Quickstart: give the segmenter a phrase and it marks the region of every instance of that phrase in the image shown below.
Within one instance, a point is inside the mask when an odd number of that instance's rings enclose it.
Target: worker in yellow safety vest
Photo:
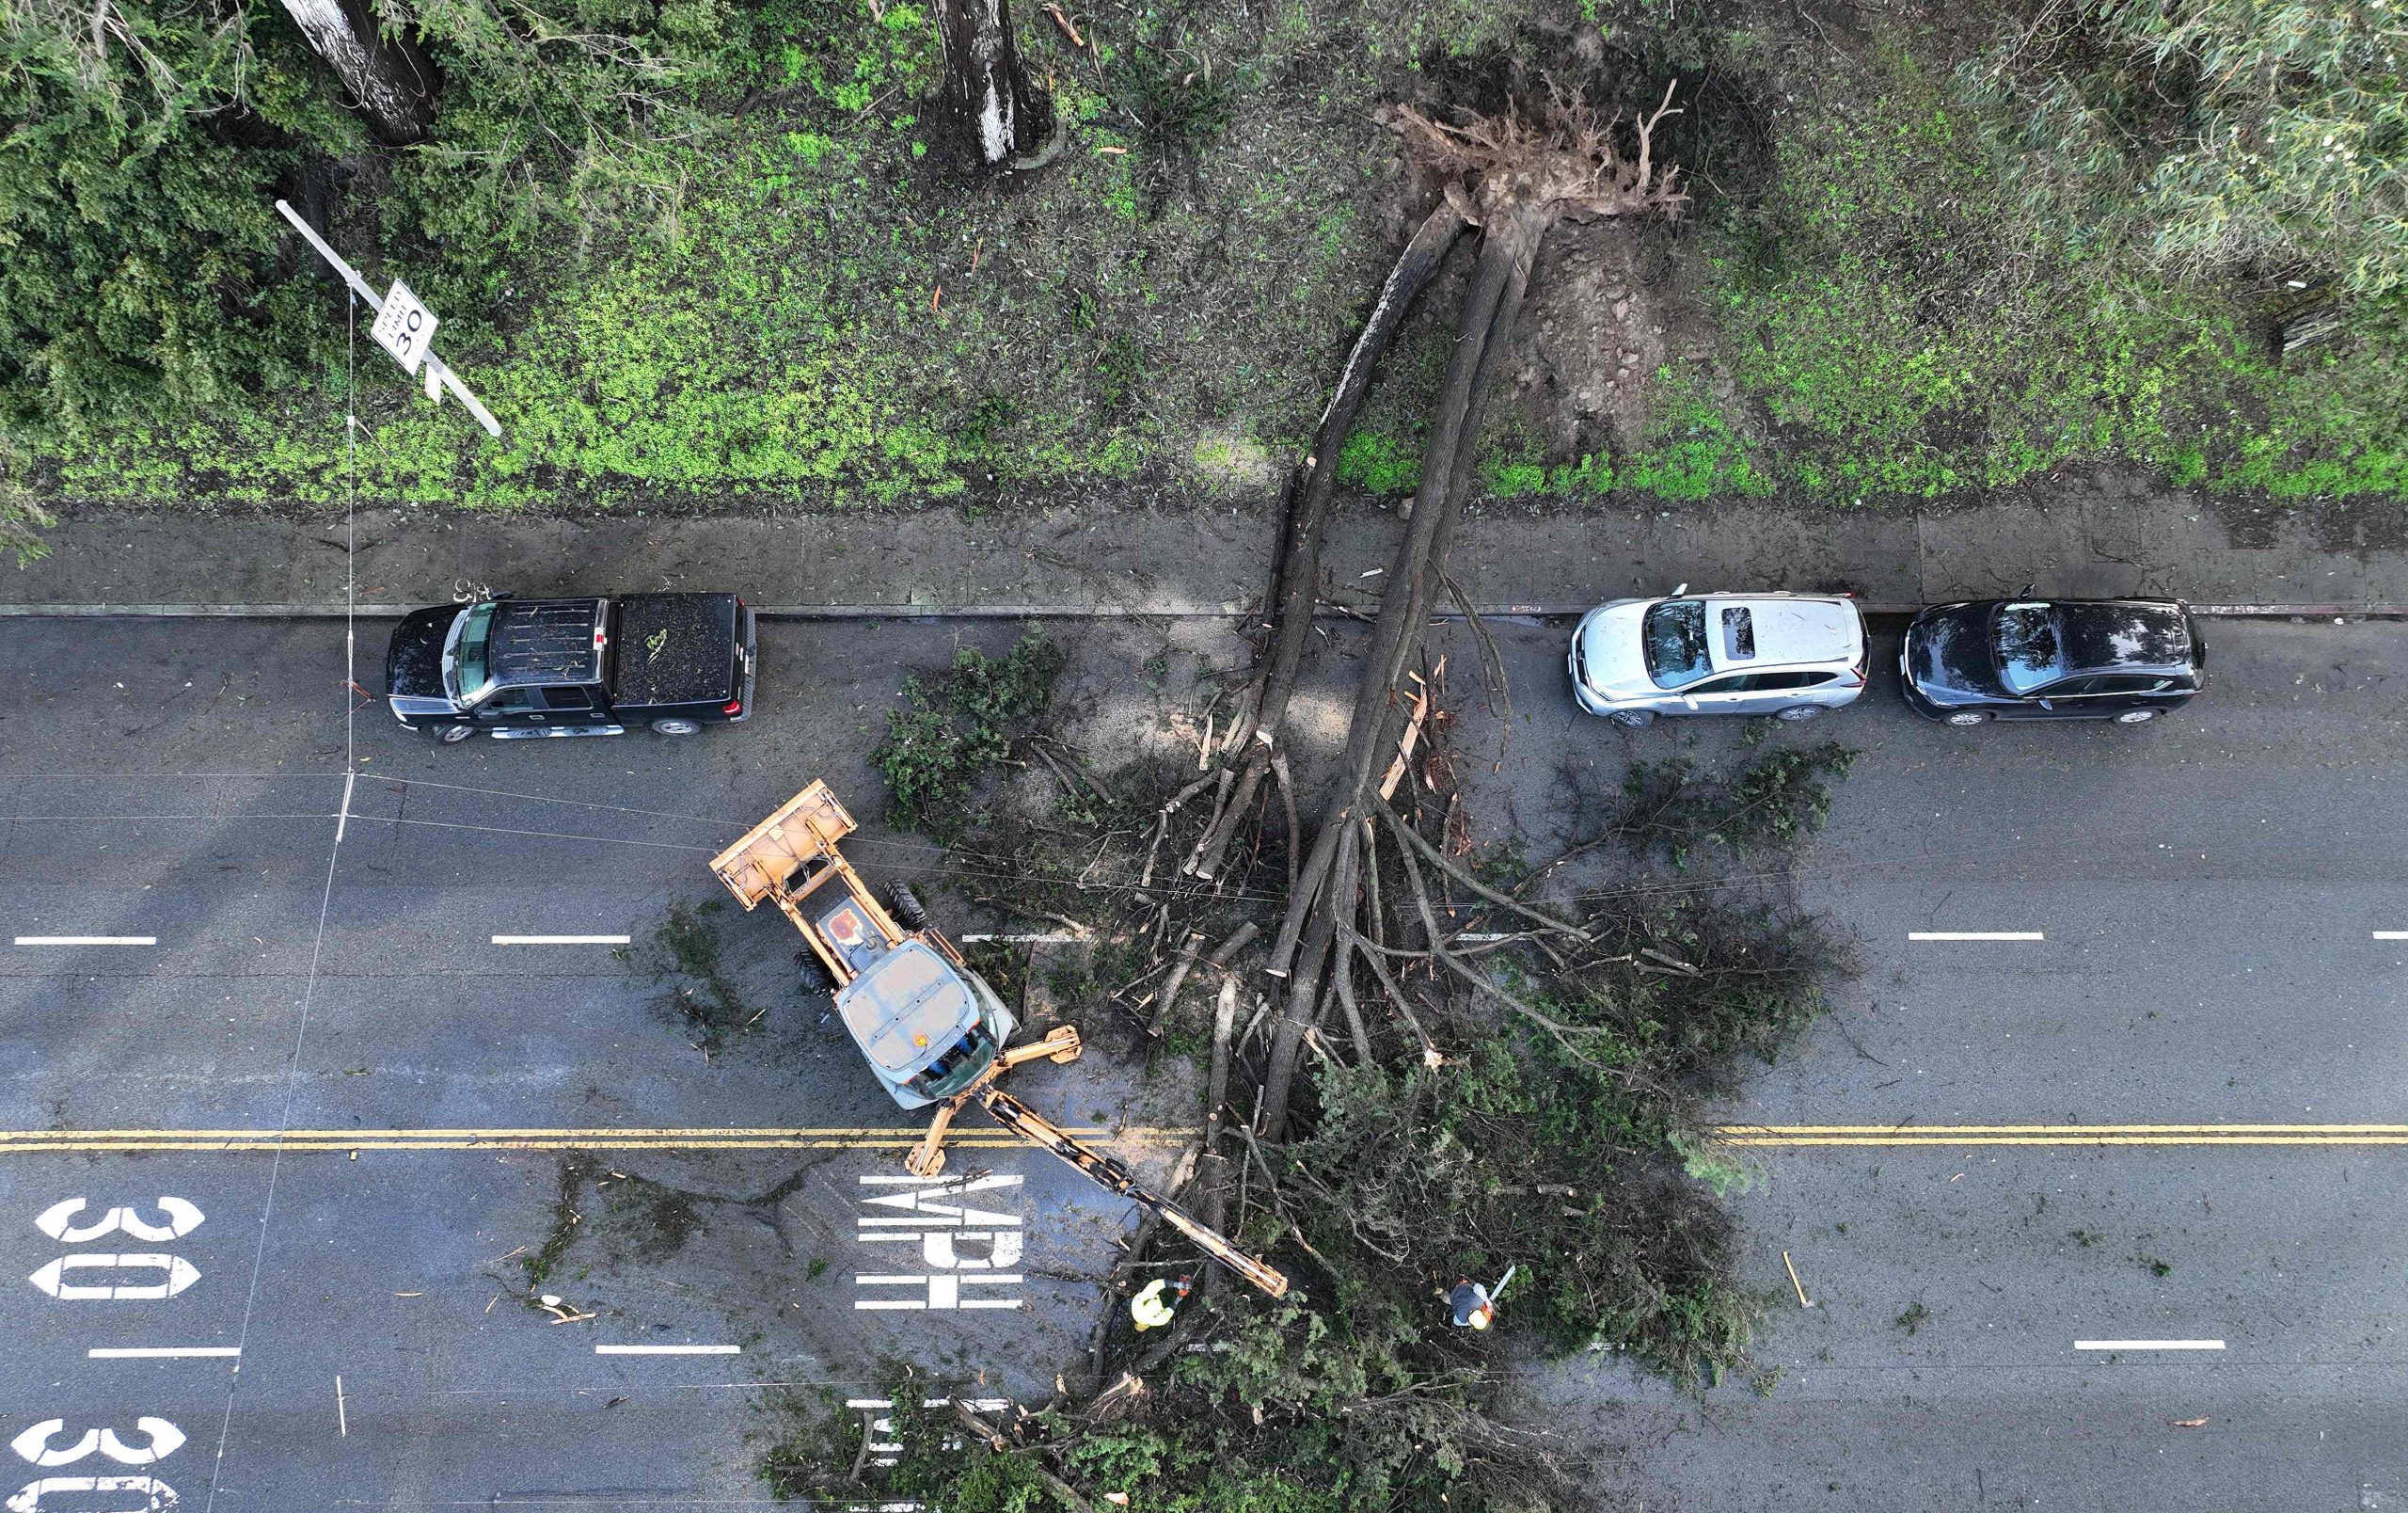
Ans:
[[[1173,1281],[1157,1278],[1132,1298],[1131,1308],[1135,1329],[1140,1331],[1172,1323],[1176,1308],[1191,1290],[1192,1276],[1182,1276]],[[1165,1292],[1173,1294],[1166,1300]]]

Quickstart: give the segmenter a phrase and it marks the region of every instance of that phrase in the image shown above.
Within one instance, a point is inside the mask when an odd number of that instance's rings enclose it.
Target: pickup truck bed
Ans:
[[[735,698],[740,691],[736,684],[741,616],[735,595],[682,593],[628,596],[614,601],[618,622],[610,645],[615,660],[614,706],[622,711]]]

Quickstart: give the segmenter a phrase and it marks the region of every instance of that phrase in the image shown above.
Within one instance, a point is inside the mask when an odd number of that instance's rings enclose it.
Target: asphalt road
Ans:
[[[341,624],[8,620],[0,637],[0,1336],[9,1340],[0,1427],[13,1441],[45,1509],[97,1513],[143,1496],[65,1481],[151,1475],[191,1508],[767,1505],[755,1473],[787,1398],[876,1397],[898,1361],[998,1396],[1040,1397],[1084,1349],[1128,1205],[968,1115],[940,1190],[904,1182],[898,1156],[920,1124],[889,1103],[830,1013],[793,989],[797,939],[773,911],[744,916],[706,872],[707,857],[814,776],[826,775],[870,823],[849,852],[874,876],[926,876],[937,855],[875,822],[883,791],[865,763],[907,666],[944,664],[965,638],[1001,650],[1012,626],[767,627],[759,719],[698,738],[433,745],[369,705],[348,725]],[[1159,1175],[1183,1136],[1149,1134],[1158,1107],[1193,1122],[1185,1085],[1097,1057],[1015,1073],[1014,1091]],[[1197,660],[1171,632],[1121,625],[1085,639],[1111,682],[1078,693],[1092,720],[1140,719],[1188,690]],[[739,1027],[706,1035],[640,959],[673,906],[700,907]],[[605,944],[499,945],[495,935],[626,936],[634,964]],[[362,625],[366,678],[381,665],[381,626]],[[1118,686],[1153,656],[1157,692]]]
[[[758,1505],[757,1466],[785,1393],[874,1394],[896,1357],[1001,1395],[1041,1394],[1082,1346],[1125,1214],[1035,1152],[968,1146],[948,1176],[986,1177],[984,1239],[898,1262],[876,1234],[911,1122],[882,1101],[838,1030],[795,993],[784,924],[720,910],[715,963],[752,1026],[716,1042],[608,945],[496,946],[494,934],[625,934],[640,949],[675,905],[711,900],[706,855],[816,774],[872,817],[880,789],[865,760],[905,666],[943,663],[959,639],[1000,649],[1010,626],[772,626],[758,722],[699,739],[424,745],[371,706],[347,724],[340,625],[13,620],[0,626],[0,936],[150,936],[154,945],[0,946],[0,1260],[29,1281],[0,1290],[8,1357],[0,1420],[31,1478],[155,1474],[193,1508]],[[1742,1207],[1751,1281],[1787,1296],[1786,1250],[1815,1306],[1777,1306],[1760,1346],[1768,1376],[1685,1398],[1601,1359],[1530,1371],[1530,1411],[1617,1454],[1611,1485],[1661,1509],[2357,1508],[2406,1498],[2397,1149],[2328,1126],[2400,1120],[2399,1004],[2406,930],[2399,627],[2224,623],[2213,628],[2215,686],[2191,711],[2151,726],[1934,728],[1907,717],[1885,684],[1853,709],[1772,741],[1840,739],[1863,753],[1797,884],[1855,939],[1860,972],[1832,992],[1833,1013],[1728,1116],[1769,1130]],[[1562,694],[1558,628],[1497,627],[1515,697],[1509,724],[1464,711],[1483,826],[1520,822],[1542,855],[1561,764],[1735,752],[1738,726],[1619,729],[1576,715]],[[1132,622],[1064,629],[1082,729],[1159,736],[1206,662],[1234,654],[1219,628]],[[1179,1092],[1099,1059],[1022,1074],[1039,1107],[1163,1163],[1175,1146],[1147,1140]],[[2288,1144],[2099,1143],[2051,1125],[2303,1125]],[[871,826],[856,859],[884,876],[937,873],[927,847]],[[788,1131],[773,1149],[625,1135],[628,1129]],[[2076,1340],[2222,1340],[2221,1351],[2076,1350]],[[856,1304],[977,1297],[986,1285],[1017,1308],[862,1309]],[[1335,731],[1340,701],[1309,690],[1297,713]],[[40,1505],[96,1513],[111,1502],[55,1488]],[[1910,932],[2002,932],[2039,941],[1910,941]],[[1017,1283],[961,1280],[1007,1250]],[[1478,648],[1446,636],[1461,689]],[[1350,677],[1341,632],[1322,677]]]
[[[1885,679],[1859,706],[1813,726],[1862,753],[1796,877],[1801,898],[1854,939],[1859,973],[1831,995],[1831,1013],[1726,1117],[1765,1126],[1856,1126],[1856,1134],[1791,1135],[1751,1151],[1755,1186],[1739,1199],[1750,1278],[1774,1304],[1759,1350],[1766,1376],[1684,1399],[1601,1358],[1537,1374],[1533,1407],[1576,1435],[1628,1448],[1608,1475],[1636,1505],[1660,1509],[2197,1509],[2293,1513],[2408,1505],[2408,1283],[2397,1223],[2407,1150],[2368,1139],[2408,1139],[2408,1033],[2400,1026],[2408,946],[2372,935],[2405,929],[2408,637],[2399,626],[2220,622],[2210,627],[2212,687],[2188,711],[2152,725],[1931,727],[1904,713]],[[2126,1131],[2113,1146],[2069,1125],[2295,1125],[2287,1144],[2226,1144],[2233,1131]],[[1619,752],[1680,749],[1661,727],[1588,737]],[[2077,1342],[2223,1342],[2217,1350],[2077,1349]],[[1914,940],[1913,934],[2038,933],[2040,940]],[[1814,1306],[1798,1308],[1783,1251]],[[2393,1123],[2387,1138],[2332,1126]]]

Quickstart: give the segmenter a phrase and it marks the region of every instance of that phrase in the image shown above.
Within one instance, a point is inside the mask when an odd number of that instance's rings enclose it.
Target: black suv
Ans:
[[[2162,600],[2046,601],[2022,599],[1973,601],[1931,607],[1918,614],[1906,632],[1900,665],[1906,701],[1918,714],[1955,725],[1974,725],[1991,719],[2088,718],[2132,724],[2147,722],[2198,694],[2205,683],[2206,652],[2194,621],[2181,603]]]

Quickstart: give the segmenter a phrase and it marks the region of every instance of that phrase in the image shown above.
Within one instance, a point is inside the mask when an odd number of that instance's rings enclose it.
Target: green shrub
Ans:
[[[0,426],[29,434],[67,434],[226,402],[262,386],[288,381],[324,338],[329,299],[321,286],[276,267],[279,225],[270,202],[290,185],[305,155],[344,136],[345,125],[301,84],[317,66],[289,27],[250,20],[254,8],[225,0],[183,6],[111,8],[121,30],[96,28],[87,8],[11,0],[0,6],[0,121],[10,122],[0,141]]]
[[[1030,633],[1001,660],[990,659],[974,647],[963,647],[933,689],[915,677],[905,681],[906,709],[889,711],[887,737],[871,759],[889,783],[888,820],[898,826],[942,836],[956,834],[970,820],[962,806],[974,785],[1008,754],[1012,741],[1046,709],[1061,660],[1059,649],[1040,633]]]
[[[1962,71],[2010,157],[2019,184],[2085,255],[2099,245],[2127,238],[2178,272],[2221,270],[2252,261],[2319,269],[2355,292],[2384,293],[2408,281],[2408,9],[2382,4],[2268,4],[2258,0],[2079,0],[2015,19],[1996,47]]]

